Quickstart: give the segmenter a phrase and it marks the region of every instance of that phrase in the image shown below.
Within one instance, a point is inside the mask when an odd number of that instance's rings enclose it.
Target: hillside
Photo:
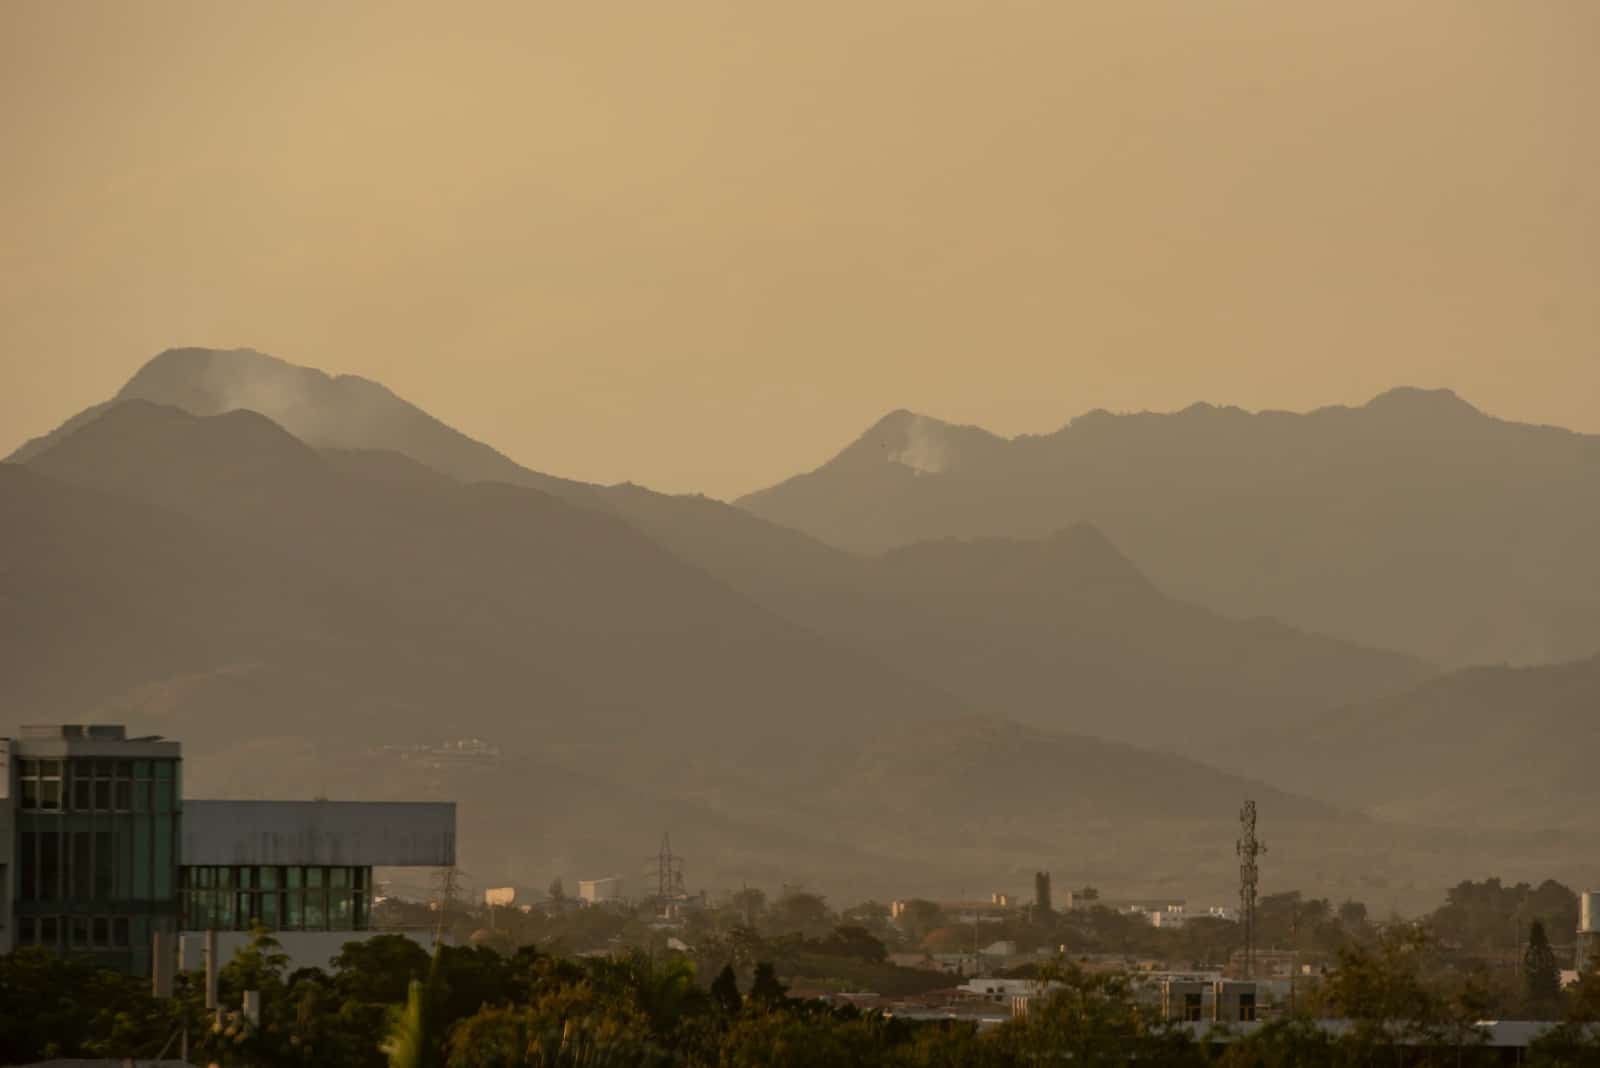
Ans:
[[[864,562],[854,588],[835,595],[773,601],[784,613],[824,633],[841,636],[908,675],[937,684],[972,705],[1035,724],[1166,748],[1232,767],[1239,737],[1271,725],[1302,722],[1339,703],[1339,695],[1362,694],[1356,700],[1401,689],[1432,675],[1431,667],[1409,658],[1310,635],[1270,620],[1236,621],[1165,595],[1096,528],[1082,523],[1045,538],[952,540],[915,544]]]
[[[702,879],[814,880],[838,893],[903,894],[907,886],[962,891],[977,871],[1004,887],[1040,865],[1133,887],[1224,893],[1231,872],[1231,817],[1247,794],[1270,806],[1279,876],[1380,900],[1422,898],[1467,864],[1550,863],[1538,842],[1431,835],[1425,855],[1408,848],[1415,836],[1178,757],[1051,730],[970,718],[962,702],[768,613],[613,518],[516,486],[458,483],[391,453],[315,451],[252,412],[204,418],[138,401],[111,407],[21,465],[0,465],[0,595],[9,610],[0,702],[34,719],[113,720],[184,738],[193,759],[195,792],[303,796],[454,796],[464,801],[463,863],[490,871],[613,871],[665,824],[697,855]],[[1149,585],[1092,530],[1078,529],[1033,551],[1066,554],[1040,592],[1045,601],[1101,591],[1132,599]],[[382,745],[430,744],[471,734],[488,739],[506,753],[496,768],[431,774],[383,755]],[[996,555],[971,578],[981,596],[1032,589],[1039,562],[982,544],[977,556]],[[932,546],[886,559],[878,596],[917,579],[923,551],[947,578],[936,593],[959,600],[964,584],[939,554],[963,546]]]
[[[701,746],[732,723],[744,723],[751,746],[763,738],[819,741],[832,726],[873,722],[914,708],[930,716],[959,714],[962,705],[931,688],[912,683],[771,614],[660,548],[623,522],[532,490],[501,484],[355,477],[296,439],[259,415],[242,411],[206,419],[143,402],[121,402],[32,458],[28,468],[75,485],[131,497],[183,514],[236,543],[300,569],[314,579],[358,588],[380,607],[360,638],[387,646],[403,675],[412,656],[437,656],[448,667],[409,688],[356,664],[326,674],[335,691],[394,694],[390,729],[409,732],[435,721],[444,707],[462,732],[590,734],[632,730],[683,750]],[[336,705],[321,709],[334,724],[342,718]]]
[[[377,384],[299,367],[250,351],[172,350],[153,359],[120,391],[201,415],[249,400],[271,419],[281,416],[336,469],[395,485],[418,485],[448,476],[542,488],[571,504],[616,516],[683,562],[703,570],[770,611],[956,696],[971,708],[1062,729],[1166,746],[1189,745],[1189,753],[1228,759],[1235,753],[1232,736],[1270,719],[1294,719],[1403,688],[1431,674],[1425,663],[1293,630],[1266,620],[1235,621],[1163,595],[1097,533],[931,544],[876,560],[848,553],[724,503],[698,496],[666,496],[634,485],[587,486],[531,472],[446,427]],[[925,444],[905,449],[908,473],[1003,448],[1003,441],[974,430],[959,432],[947,450]],[[85,425],[80,416],[19,454],[35,457]],[[881,441],[864,441],[846,460],[873,470]],[[104,485],[144,484],[145,474],[97,472]],[[193,462],[163,455],[153,465],[156,472]],[[154,498],[184,508],[182,487]],[[895,423],[916,432],[919,419],[902,412]]]
[[[736,502],[755,514],[845,548],[869,553],[945,537],[1039,537],[1076,522],[1093,522],[1170,593],[1240,617],[1275,617],[1304,628],[1448,663],[1553,661],[1590,655],[1600,647],[1600,607],[1589,592],[1600,587],[1600,437],[1494,419],[1446,391],[1398,389],[1357,408],[1335,407],[1299,414],[1197,405],[1172,414],[1090,412],[1051,434],[1006,439],[905,412],[892,413],[827,464]]]
[[[1261,766],[1276,781],[1385,817],[1417,823],[1569,832],[1590,826],[1600,790],[1594,755],[1600,744],[1600,656],[1580,661],[1540,667],[1481,667],[1458,671],[1385,698],[1332,713],[1292,736],[1268,736]]]

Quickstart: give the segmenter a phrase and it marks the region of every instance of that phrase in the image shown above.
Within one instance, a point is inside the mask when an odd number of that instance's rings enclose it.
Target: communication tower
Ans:
[[[1240,813],[1240,837],[1236,844],[1236,852],[1240,859],[1240,921],[1244,935],[1243,978],[1253,979],[1255,943],[1255,912],[1259,873],[1257,857],[1268,850],[1256,837],[1256,803],[1252,800],[1246,800]]]

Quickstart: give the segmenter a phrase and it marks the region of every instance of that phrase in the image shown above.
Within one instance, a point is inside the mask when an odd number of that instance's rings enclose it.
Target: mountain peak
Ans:
[[[1448,415],[1461,415],[1482,416],[1482,412],[1464,400],[1452,390],[1447,388],[1426,388],[1404,386],[1393,388],[1379,394],[1364,406],[1368,411],[1389,412],[1420,417]]]
[[[1002,439],[978,427],[958,425],[905,409],[896,409],[882,417],[830,463],[854,466],[892,464],[918,475],[942,474],[959,465],[963,458],[974,450],[1001,443]]]

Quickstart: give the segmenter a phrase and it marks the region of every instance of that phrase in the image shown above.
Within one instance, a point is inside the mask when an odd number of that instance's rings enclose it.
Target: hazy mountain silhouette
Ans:
[[[1191,745],[1194,754],[1233,755],[1232,733],[1272,718],[1294,717],[1392,692],[1432,673],[1420,662],[1303,633],[1263,620],[1240,622],[1170,599],[1151,585],[1106,539],[1086,527],[1032,541],[944,542],[867,560],[722,503],[699,496],[668,496],[630,485],[598,487],[527,471],[371,382],[302,368],[250,351],[171,350],[144,366],[121,392],[205,415],[243,402],[257,403],[269,418],[289,418],[334,467],[390,483],[421,484],[446,473],[470,481],[488,479],[549,490],[568,502],[617,515],[682,560],[698,566],[778,614],[883,659],[910,678],[930,681],[983,712],[1019,716],[1040,724],[1150,744]],[[1004,448],[1006,443],[981,431],[956,429],[949,448],[917,443],[921,418],[899,412],[842,460],[874,470],[882,466],[881,445],[901,433],[905,477]],[[85,425],[80,417],[18,454],[32,457]],[[202,507],[164,494],[157,499],[182,507]],[[191,461],[162,457],[155,470]]]
[[[1235,755],[1237,735],[1272,724],[1300,721],[1337,703],[1339,694],[1375,695],[1406,687],[1434,673],[1424,662],[1308,634],[1270,620],[1235,621],[1164,595],[1097,528],[1082,523],[1042,539],[949,540],[915,544],[864,562],[853,590],[829,596],[771,599],[785,614],[828,634],[842,636],[910,676],[936,683],[974,706],[1036,723],[1147,745],[1167,746],[1228,765]]]
[[[942,537],[1038,537],[1075,522],[1092,521],[1172,593],[1239,616],[1268,615],[1319,631],[1452,663],[1570,659],[1600,650],[1600,551],[1600,437],[1507,422],[1483,414],[1449,392],[1397,388],[1358,408],[1330,407],[1299,415],[1197,405],[1172,414],[1090,412],[1052,434],[1006,439],[905,412],[892,413],[824,466],[737,501],[751,512],[842,547],[870,552]]]
[[[616,861],[619,838],[657,814],[691,822],[711,873],[791,872],[880,892],[905,884],[953,886],[976,868],[1021,878],[1036,865],[1088,864],[1131,885],[1226,886],[1230,818],[1242,793],[1270,799],[1280,858],[1343,857],[1375,901],[1452,875],[1464,856],[1521,857],[1522,839],[1433,840],[1438,848],[1419,857],[1402,848],[1412,836],[1175,756],[1053,731],[971,719],[968,704],[878,659],[865,637],[824,637],[773,614],[612,516],[518,486],[460,483],[408,458],[376,450],[314,450],[255,412],[205,417],[131,400],[103,410],[20,465],[0,465],[0,598],[8,607],[0,701],[37,719],[122,720],[184,738],[215,788],[259,778],[261,753],[309,744],[312,758],[273,764],[274,793],[386,796],[420,789],[414,772],[370,754],[373,746],[479,734],[508,749],[506,765],[427,786],[468,800],[472,831],[463,848],[524,865],[566,855],[602,869]],[[1033,543],[934,543],[866,562],[855,606],[907,626],[921,614],[931,636],[981,624],[972,644],[1011,648],[997,613],[1056,615],[1064,605],[1127,602],[1133,620],[1192,617],[1207,626],[1250,628],[1165,599],[1092,527]],[[1086,720],[1110,733],[1149,708],[1106,702]],[[1061,685],[1090,690],[1081,665]],[[580,787],[601,795],[593,804],[572,799]]]
[[[703,871],[780,871],[786,860],[846,879],[954,878],[955,860],[923,847],[937,836],[917,809],[937,781],[940,812],[957,805],[977,837],[962,854],[1023,868],[1042,850],[1089,842],[1016,817],[1024,798],[1050,814],[1112,813],[1094,826],[1137,837],[1160,812],[1205,805],[1204,825],[1221,829],[1241,791],[1286,799],[1273,789],[1166,755],[1038,730],[1023,734],[1034,762],[1018,766],[1013,746],[935,745],[936,737],[977,738],[961,703],[777,618],[614,519],[518,486],[460,483],[391,453],[315,451],[254,412],[205,417],[133,400],[112,406],[22,464],[0,465],[0,552],[17,565],[0,572],[0,591],[14,623],[0,665],[0,702],[40,718],[125,720],[186,739],[209,789],[232,792],[261,776],[263,754],[293,748],[299,758],[270,762],[273,790],[386,796],[418,787],[406,769],[365,754],[374,746],[476,733],[512,751],[507,767],[447,784],[473,805],[473,838],[486,852],[527,858],[529,826],[544,827],[538,847],[606,864],[626,828],[675,811],[719,857]],[[1350,825],[1352,819],[1311,802],[1283,800],[1284,819],[1309,838],[1312,824]],[[570,804],[580,783],[601,800]],[[1097,576],[1061,576],[1074,590]],[[1022,728],[982,726],[1009,739]],[[529,818],[530,806],[563,818]],[[1131,569],[1113,582],[1141,582]]]
[[[1541,667],[1477,667],[1451,673],[1397,694],[1327,715],[1309,729],[1268,737],[1257,764],[1282,783],[1385,816],[1413,822],[1494,828],[1536,828],[1567,833],[1590,826],[1600,795],[1600,779],[1593,756],[1600,744],[1600,656],[1580,661]],[[1358,764],[1360,775],[1347,773]]]

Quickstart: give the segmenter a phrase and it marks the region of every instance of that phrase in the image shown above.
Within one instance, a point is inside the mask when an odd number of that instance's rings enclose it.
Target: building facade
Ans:
[[[179,845],[182,829],[180,745],[157,738],[129,738],[120,726],[25,727],[17,739],[0,740],[5,769],[0,804],[0,828],[8,847],[0,872],[0,951],[30,945],[83,954],[105,966],[139,974],[149,971],[152,939],[157,932],[175,933],[179,922]]]
[[[103,966],[148,975],[156,934],[192,968],[201,939],[175,937],[181,932],[219,931],[218,948],[226,957],[259,925],[274,932],[295,965],[325,966],[344,944],[370,933],[376,867],[452,867],[455,862],[455,805],[430,802],[235,801],[189,800],[182,798],[180,743],[156,738],[129,738],[121,726],[24,727],[20,738],[0,741],[6,774],[0,789],[0,841],[9,845],[0,858],[0,952],[29,945],[85,955]]]

